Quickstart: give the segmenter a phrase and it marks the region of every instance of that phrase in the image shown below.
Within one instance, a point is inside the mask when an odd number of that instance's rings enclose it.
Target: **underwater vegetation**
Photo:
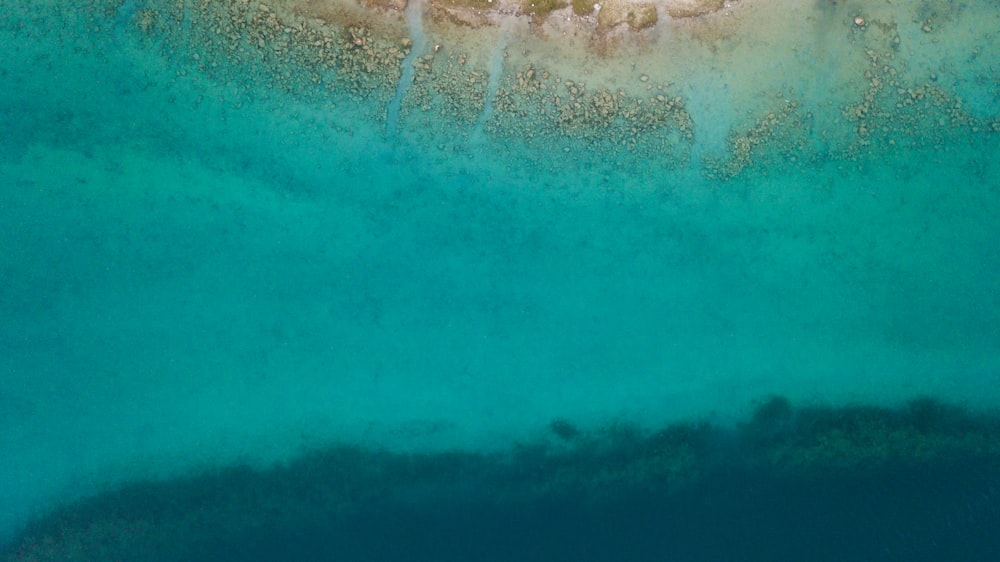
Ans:
[[[461,452],[405,454],[340,445],[318,450],[286,464],[265,468],[233,466],[161,482],[139,482],[57,509],[29,526],[4,551],[1,560],[328,560],[581,560],[713,559],[934,560],[956,553],[963,560],[980,560],[984,552],[999,552],[1000,492],[1000,419],[922,397],[896,409],[877,407],[794,407],[786,398],[772,397],[760,403],[749,420],[732,429],[705,422],[675,424],[652,431],[622,424],[585,432],[565,419],[551,422],[551,436],[496,454]]]

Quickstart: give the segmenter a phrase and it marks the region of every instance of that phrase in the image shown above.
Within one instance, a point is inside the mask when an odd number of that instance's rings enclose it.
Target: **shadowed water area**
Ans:
[[[608,4],[624,23],[557,3],[501,17],[464,2],[371,7],[331,2],[100,0],[73,3],[5,0],[0,21],[0,459],[0,552],[5,560],[512,560],[846,560],[992,560],[1000,556],[998,405],[1000,401],[1000,162],[1000,9],[991,3],[738,3],[713,13],[681,18],[670,1],[648,26],[649,9]]]

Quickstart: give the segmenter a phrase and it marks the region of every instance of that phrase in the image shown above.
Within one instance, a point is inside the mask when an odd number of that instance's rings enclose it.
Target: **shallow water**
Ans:
[[[875,91],[868,143],[857,144],[845,109],[864,97],[866,80],[822,87],[831,70],[788,77],[797,99],[762,102],[763,113],[738,108],[738,79],[712,69],[665,90],[684,97],[684,107],[642,137],[617,120],[605,127],[512,134],[539,116],[511,85],[522,68],[516,47],[471,75],[471,102],[462,106],[407,57],[391,73],[308,66],[291,46],[281,53],[243,36],[227,52],[191,3],[125,2],[6,2],[1,26],[0,95],[0,280],[0,505],[0,538],[13,537],[27,522],[71,501],[132,482],[192,475],[239,462],[262,468],[338,443],[402,452],[504,452],[515,443],[548,443],[552,419],[569,420],[584,433],[623,423],[646,429],[705,418],[724,428],[742,422],[767,396],[782,395],[798,405],[897,405],[924,395],[980,413],[1000,405],[1000,249],[999,87],[991,43],[959,61],[903,28],[898,67],[910,83],[932,66],[941,92],[891,114],[900,92]],[[994,496],[996,481],[975,473],[968,496],[942,492],[943,504]],[[508,505],[459,508],[495,510],[480,520],[486,529],[513,518]],[[810,50],[845,49],[844,60],[865,60],[863,43],[824,47],[821,34]],[[753,131],[749,159],[737,158],[739,134]],[[996,514],[971,507],[972,525],[991,525]],[[595,519],[636,509],[593,505]],[[652,508],[665,522],[680,517],[677,505]],[[525,537],[531,528],[559,543],[526,518],[513,525]],[[433,491],[405,509],[420,511],[440,495]],[[444,532],[432,521],[403,537]],[[586,509],[567,528],[592,529]],[[679,124],[682,113],[693,120],[693,141]],[[983,19],[996,18],[996,7],[975,4]],[[637,145],[625,150],[613,141],[618,131]],[[381,528],[360,516],[354,523],[375,534]],[[240,540],[220,536],[223,552]]]

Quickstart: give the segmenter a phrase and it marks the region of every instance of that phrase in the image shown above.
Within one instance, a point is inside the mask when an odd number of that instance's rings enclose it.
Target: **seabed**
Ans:
[[[0,464],[0,560],[782,560],[997,560],[999,551],[1000,251],[1000,10],[995,2],[706,1],[354,0],[6,0],[0,24]]]

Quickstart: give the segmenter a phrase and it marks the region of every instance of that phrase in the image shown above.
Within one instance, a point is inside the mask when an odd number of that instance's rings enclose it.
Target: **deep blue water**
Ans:
[[[998,494],[1000,490],[996,441],[1000,421],[968,418],[959,411],[924,401],[901,412],[867,409],[781,411],[781,400],[757,411],[754,422],[734,431],[702,426],[675,426],[643,438],[623,428],[597,443],[582,441],[570,453],[556,445],[520,447],[510,458],[466,454],[396,455],[349,448],[330,450],[263,471],[239,466],[161,482],[136,483],[69,507],[33,524],[8,559],[60,559],[64,556],[152,561],[191,560],[540,560],[953,560],[994,560],[1000,551]],[[824,462],[809,463],[808,442],[837,437],[818,428],[863,434],[865,425],[891,427],[880,444],[855,442]],[[899,445],[892,432],[907,433],[915,448],[932,447],[936,436],[957,438],[938,457],[922,458],[903,448],[886,456],[872,451]],[[958,443],[987,428],[994,453],[964,450]],[[694,455],[695,463],[685,465],[655,451],[673,447],[679,456]],[[774,457],[778,444],[794,445],[783,462]]]
[[[261,528],[204,545],[200,560],[326,560],[333,556],[354,560],[631,560],[919,560],[993,560],[1000,551],[996,530],[1000,522],[995,496],[983,492],[997,485],[996,466],[973,463],[919,470],[893,469],[877,475],[808,475],[780,480],[767,473],[726,472],[709,476],[700,486],[677,496],[641,495],[593,504],[570,499],[501,505],[453,500],[449,495],[418,504],[378,506],[344,520],[329,518],[291,525]]]

